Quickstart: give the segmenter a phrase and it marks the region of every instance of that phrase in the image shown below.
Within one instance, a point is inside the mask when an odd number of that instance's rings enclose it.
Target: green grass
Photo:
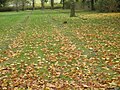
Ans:
[[[82,11],[77,11],[77,17],[69,18],[69,10],[35,10],[37,11],[13,12],[8,12],[0,13],[0,89],[2,90],[3,88],[7,90],[19,89],[27,90],[25,89],[46,90],[51,90],[52,88],[62,90],[73,90],[86,89],[84,88],[91,89],[99,89],[112,88],[116,88],[120,86],[119,80],[120,76],[120,21],[120,13],[102,13]],[[66,24],[62,23],[67,20]]]

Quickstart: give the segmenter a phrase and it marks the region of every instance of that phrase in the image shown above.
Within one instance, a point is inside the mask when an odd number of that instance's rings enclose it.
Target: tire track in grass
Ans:
[[[55,72],[60,74],[60,80],[65,80],[66,82],[70,80],[71,80],[75,83],[71,83],[75,85],[74,88],[75,90],[75,88],[78,89],[78,87],[81,88],[85,86],[85,83],[87,83],[87,81],[84,81],[85,78],[86,80],[86,77],[84,75],[85,71],[83,70],[79,70],[80,68],[84,69],[89,67],[83,66],[87,63],[86,62],[85,60],[83,64],[81,61],[82,60],[79,60],[81,56],[81,52],[79,49],[78,50],[78,52],[73,52],[74,49],[77,50],[76,46],[67,35],[64,35],[61,31],[63,28],[64,30],[64,26],[62,29],[61,25],[62,27],[62,24],[60,25],[59,26],[60,22],[58,24],[57,20],[53,20],[51,17],[52,20],[51,21],[52,23],[51,24],[53,28],[52,33],[54,33],[54,35],[57,35],[55,40],[59,39],[63,42],[64,42],[62,46],[61,47],[61,53],[60,51],[59,55],[61,58],[59,62],[59,59],[57,60],[55,60],[57,58],[56,54],[58,53],[56,53],[51,55],[47,55],[47,58],[51,60],[54,60],[56,61],[54,62],[56,62],[58,66],[60,66],[59,69],[61,69],[63,71],[62,75],[61,72]],[[82,75],[83,77],[79,82],[78,76],[79,78],[78,74]],[[63,68],[64,67],[65,68],[69,71],[66,72],[65,70],[65,73]],[[59,67],[56,66],[52,67],[56,69]],[[73,49],[73,50],[68,50],[71,48]],[[69,84],[63,83],[65,84],[69,86]],[[66,87],[69,88],[72,86],[70,84],[70,87]],[[78,68],[78,70],[77,70],[74,68]],[[73,45],[74,46],[69,46],[69,45]],[[79,56],[74,56],[74,55],[78,55]],[[65,63],[66,65],[65,67],[64,65]],[[74,73],[72,76],[73,71]],[[90,71],[88,70],[87,70],[88,72]],[[79,52],[80,51],[80,53],[77,53]],[[61,44],[60,42],[59,44]],[[64,51],[65,49],[65,53]],[[63,65],[63,67],[61,66]],[[69,65],[70,67],[68,67]],[[67,69],[69,68],[69,70]],[[66,88],[65,86],[64,88]],[[79,64],[76,64],[77,63]],[[74,67],[75,66],[77,67]],[[83,81],[82,80],[83,78]],[[79,84],[80,83],[82,84]]]
[[[97,31],[93,33],[94,32],[90,32],[91,28],[91,26],[85,27],[87,26],[84,26],[80,29],[82,30],[84,28],[85,31],[82,31],[77,30],[75,31],[71,30],[68,32],[73,33],[72,36],[73,34],[73,38],[71,38],[69,37],[71,36],[66,35],[65,32],[67,31],[61,29],[64,29],[64,27],[61,27],[59,24],[61,23],[57,22],[57,20],[53,20],[54,23],[51,24],[55,26],[52,27],[58,31],[60,31],[60,33],[64,33],[64,35],[71,39],[75,38],[78,39],[77,41],[81,40],[79,41],[83,40],[83,37],[84,39],[84,41],[86,41],[87,42],[84,47],[89,49],[87,50],[89,51],[84,51],[88,53],[85,55],[83,54],[84,57],[81,57],[84,66],[83,66],[85,70],[82,71],[86,73],[84,73],[83,76],[84,78],[84,75],[87,77],[82,79],[86,81],[87,80],[91,81],[86,83],[90,84],[93,87],[101,88],[112,87],[114,86],[110,85],[113,83],[113,79],[112,81],[113,77],[115,79],[114,83],[117,84],[113,87],[118,87],[116,86],[119,85],[119,75],[117,73],[119,69],[116,68],[116,72],[112,71],[115,69],[111,70],[110,68],[106,67],[107,65],[106,63],[104,64],[103,65],[104,61],[102,63],[101,58],[97,57],[98,55],[97,51],[94,51],[97,49],[93,46],[95,45],[93,41],[97,40],[95,39],[99,37],[100,36],[95,34]],[[104,72],[105,72],[104,77],[100,76],[102,77],[99,77],[98,76],[102,73],[101,72],[100,70],[98,73],[97,69],[98,69],[101,69],[103,73]],[[117,66],[120,64],[116,63],[114,64]],[[109,62],[109,60],[108,60],[104,62]],[[104,54],[105,58],[107,57]],[[111,55],[114,54],[113,52]],[[95,76],[98,78],[96,79]],[[99,65],[100,63],[101,65],[101,66]],[[97,67],[97,68],[96,70],[95,68]],[[88,72],[85,72],[86,70]],[[113,76],[114,74],[115,76],[115,77]],[[120,53],[115,53],[118,54]],[[94,55],[91,54],[96,54]],[[99,79],[99,81],[97,80],[98,79]],[[85,39],[84,37],[86,37]],[[117,56],[116,54],[115,56]],[[103,83],[104,82],[106,83]]]
[[[3,46],[1,50],[0,48],[0,53],[1,53],[0,57],[0,61],[1,65],[8,64],[10,64],[10,62],[13,62],[16,57],[18,57],[20,54],[24,46],[24,40],[26,37],[27,24],[31,14],[33,13],[30,13],[32,12],[28,13],[27,17],[26,15],[25,17],[22,21],[18,22],[18,24],[14,26],[13,24],[12,28],[15,32],[17,29],[17,32],[13,33],[15,35],[12,35],[12,38],[11,36],[9,42],[7,42],[8,44],[4,49]],[[7,62],[4,62],[5,61]]]
[[[14,16],[13,11],[10,16],[4,16],[2,17],[6,17],[2,20],[4,21],[0,24],[2,24],[1,27],[2,27],[0,31],[0,33],[1,31],[0,36],[1,34],[0,39],[1,37],[0,42],[0,48],[5,48],[1,46],[6,46],[6,43],[7,45],[10,41],[10,39],[14,38],[17,34],[18,33],[21,31],[20,26],[21,28],[21,23],[24,19],[26,16],[26,14],[29,12],[26,13],[20,12],[19,11],[17,15],[17,11]],[[9,15],[9,13],[7,14]]]

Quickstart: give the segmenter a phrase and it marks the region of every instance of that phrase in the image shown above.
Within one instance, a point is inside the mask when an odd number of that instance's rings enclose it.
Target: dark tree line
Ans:
[[[105,9],[107,12],[106,8],[107,6],[108,11],[115,11],[116,10],[109,10],[109,6],[110,8],[111,9],[111,5],[112,6],[116,6],[112,8],[118,8],[116,9],[117,12],[117,10],[120,10],[120,0],[60,0],[62,1],[60,2],[63,6],[62,7],[63,9],[67,8],[65,7],[67,3],[65,2],[69,2],[70,6],[70,17],[72,17],[76,16],[75,13],[76,3],[79,3],[81,1],[82,5],[83,3],[83,8],[85,4],[86,6],[86,3],[89,3],[89,6],[91,10],[97,10],[95,9],[99,10],[99,9],[104,11]],[[36,9],[35,8],[35,0],[0,0],[0,7],[4,7],[6,4],[6,2],[14,2],[14,3],[16,7],[16,11],[18,12],[20,8],[21,5],[23,12],[25,9],[26,3],[29,2],[33,2],[31,3],[32,5],[32,10]],[[41,9],[44,9],[45,7],[45,2],[48,2],[48,0],[40,0],[41,4]],[[54,9],[54,0],[50,0],[51,9]],[[95,5],[98,5],[96,9]],[[114,4],[116,5],[113,5]]]

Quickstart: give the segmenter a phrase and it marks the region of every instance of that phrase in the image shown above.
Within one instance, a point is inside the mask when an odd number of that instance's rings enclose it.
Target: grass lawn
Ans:
[[[0,15],[0,90],[86,90],[84,89],[91,90],[108,90],[112,88],[119,90],[120,86],[120,13],[102,13],[82,11],[77,11],[77,17],[69,18],[69,10],[35,10],[37,11],[13,12],[1,12]]]

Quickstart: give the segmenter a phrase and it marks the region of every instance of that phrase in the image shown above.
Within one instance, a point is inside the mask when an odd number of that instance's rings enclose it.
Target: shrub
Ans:
[[[95,3],[97,4],[95,5],[97,10],[99,10],[101,12],[113,12],[117,11],[118,5],[117,1],[115,0],[99,0]]]
[[[70,9],[70,1],[68,0],[69,1],[65,1],[65,9]]]
[[[116,0],[118,4],[118,10],[116,11],[120,11],[120,0]]]
[[[16,9],[12,7],[0,7],[0,12],[13,11]]]

